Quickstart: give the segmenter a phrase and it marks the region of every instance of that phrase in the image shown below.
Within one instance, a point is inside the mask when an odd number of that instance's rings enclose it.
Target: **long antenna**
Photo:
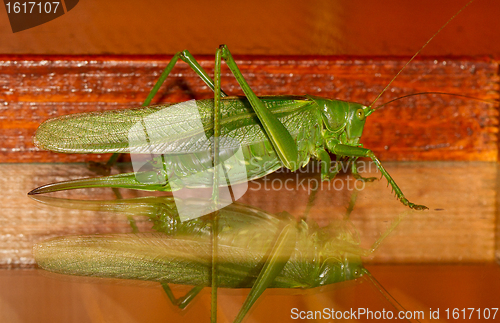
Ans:
[[[402,72],[425,47],[434,39],[436,35],[440,33],[442,29],[443,29],[458,15],[475,0],[471,0],[464,6],[454,15],[432,36],[411,58],[399,71],[376,98],[368,107],[372,107],[378,100],[386,91],[390,86],[393,82]]]
[[[396,101],[413,96],[424,95],[434,94],[439,95],[446,95],[453,96],[461,98],[470,99],[480,101],[485,103],[494,104],[498,104],[499,102],[498,100],[490,99],[483,99],[466,95],[463,95],[454,93],[450,93],[433,91],[428,91],[430,92],[423,92],[413,93],[399,97],[396,98],[386,102],[375,107],[372,107],[371,110],[376,110],[380,109],[385,106]]]
[[[370,281],[373,285],[372,286],[380,292],[385,299],[395,307],[398,311],[399,312],[406,312],[406,310],[380,283],[373,277],[369,271],[364,268],[362,269],[363,275],[363,277]],[[416,322],[420,322],[419,320],[415,318]],[[411,322],[408,318],[407,320]]]

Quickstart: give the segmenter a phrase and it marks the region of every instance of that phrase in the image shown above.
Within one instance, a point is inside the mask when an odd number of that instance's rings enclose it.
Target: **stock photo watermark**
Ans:
[[[442,319],[451,320],[492,320],[496,319],[498,308],[448,308],[444,309],[435,308],[431,308],[427,311],[420,310],[412,311],[393,311],[384,309],[382,310],[371,310],[367,308],[352,308],[348,310],[337,310],[333,308],[324,308],[321,310],[301,310],[297,308],[292,308],[290,312],[290,318],[294,320],[384,320],[438,320]]]
[[[290,173],[284,178],[274,178],[266,177],[250,182],[254,183],[248,189],[252,191],[260,191],[258,190],[270,191],[285,190],[290,191],[301,190],[309,192],[316,190],[332,190],[339,191],[346,190],[351,191],[356,190],[360,191],[365,189],[366,182],[349,173],[353,166],[353,161],[343,162],[333,161],[327,166],[331,174],[349,174],[341,177],[335,177],[328,180],[323,180],[317,176],[313,177],[304,177],[303,174],[319,174],[323,166],[324,162],[320,161],[321,162],[309,163],[293,172],[285,168],[278,169],[275,173]],[[378,176],[379,172],[375,162],[362,160],[356,162],[355,166],[360,174],[369,174]],[[265,164],[261,168],[266,169]]]
[[[302,178],[297,174],[293,176],[285,179],[281,178],[276,178],[270,179],[269,177],[265,177],[257,181],[252,181],[253,185],[248,190],[255,191],[263,190],[266,191],[276,191],[281,190],[292,191],[301,190],[309,192],[317,190],[332,190],[339,191],[346,190],[351,191],[356,190],[360,191],[365,189],[366,184],[363,180],[356,179],[351,175],[341,178],[336,178],[327,181],[323,181],[318,178]]]

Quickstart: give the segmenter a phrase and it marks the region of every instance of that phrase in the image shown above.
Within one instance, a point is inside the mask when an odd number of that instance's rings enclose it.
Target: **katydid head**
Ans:
[[[363,266],[361,261],[361,257],[357,256],[353,256],[349,257],[346,256],[343,263],[344,267],[344,276],[346,281],[356,279],[362,276],[365,270]]]
[[[306,96],[315,102],[320,108],[323,124],[327,131],[332,134],[336,134],[345,129],[347,140],[354,141],[360,138],[362,134],[367,116],[371,114],[374,111],[369,107],[356,103],[338,100],[333,100],[310,96]]]
[[[366,119],[366,117],[374,111],[371,108],[357,103],[349,103],[349,107],[346,126],[346,132],[348,139],[352,140],[355,139],[359,139],[362,135]]]
[[[318,286],[322,286],[336,283],[345,281],[354,280],[362,276],[365,270],[363,266],[361,261],[361,257],[357,256],[358,255],[349,254],[349,256],[344,256],[343,261],[339,261],[338,257],[334,257],[325,259],[320,270]]]

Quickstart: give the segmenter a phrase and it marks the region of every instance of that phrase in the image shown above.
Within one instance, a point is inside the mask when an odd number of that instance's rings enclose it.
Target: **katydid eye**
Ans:
[[[364,110],[362,109],[358,109],[356,112],[357,116],[359,119],[363,119],[365,117]]]

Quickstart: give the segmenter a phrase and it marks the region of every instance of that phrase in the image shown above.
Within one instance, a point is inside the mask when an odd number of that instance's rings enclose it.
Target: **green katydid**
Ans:
[[[312,156],[320,160],[322,179],[329,180],[336,176],[338,168],[330,169],[331,159],[328,152],[352,160],[352,174],[360,180],[371,181],[375,178],[362,178],[358,173],[355,161],[362,157],[370,157],[391,186],[397,198],[405,205],[418,210],[428,209],[423,205],[418,205],[410,202],[371,150],[362,147],[360,140],[366,119],[377,108],[373,106],[401,72],[446,25],[474,0],[471,0],[436,32],[405,65],[369,106],[357,103],[326,99],[308,95],[302,96],[279,96],[259,97],[253,92],[241,73],[227,47],[222,44],[215,55],[225,61],[245,93],[245,97],[229,97],[220,89],[220,81],[216,84],[187,50],[175,54],[149,95],[144,105],[148,105],[179,59],[187,63],[216,94],[214,99],[195,101],[202,127],[196,128],[191,127],[192,118],[185,118],[192,115],[182,104],[173,106],[166,104],[133,109],[68,115],[46,121],[38,128],[34,143],[41,148],[63,153],[109,153],[142,152],[149,149],[151,145],[162,146],[163,157],[153,160],[153,170],[63,182],[43,186],[33,190],[28,194],[36,194],[68,189],[92,187],[107,187],[165,191],[173,191],[186,187],[212,187],[212,180],[207,182],[196,175],[212,168],[212,148],[209,140],[199,145],[200,134],[210,137],[219,129],[221,138],[229,138],[240,142],[246,171],[238,173],[231,184],[257,179],[283,167],[295,170],[307,164]],[[149,125],[153,130],[146,135],[147,144],[130,142],[130,135],[138,135],[131,129],[138,124],[143,124],[145,119],[163,110],[169,113],[156,117]],[[220,129],[214,126],[214,110],[220,105],[221,114]],[[167,167],[164,155],[173,155]],[[220,76],[220,65],[216,65],[215,74]],[[200,152],[200,147],[204,148],[206,152]]]
[[[354,194],[344,220],[331,221],[329,225],[320,228],[312,221],[296,221],[285,212],[278,215],[273,215],[256,208],[236,203],[220,210],[218,242],[218,288],[250,288],[250,292],[234,322],[240,322],[245,318],[255,302],[267,288],[281,288],[308,289],[361,278],[371,281],[387,300],[399,310],[403,309],[378,283],[362,265],[361,258],[370,255],[396,226],[402,218],[396,219],[387,231],[368,250],[359,247],[359,237],[349,218],[354,206]],[[106,201],[69,200],[44,196],[39,196],[36,200],[54,206],[101,211],[110,211],[130,216],[145,215],[151,218],[156,233],[109,234],[101,235],[59,237],[37,244],[33,249],[39,267],[56,273],[85,276],[130,279],[160,282],[172,303],[180,308],[186,307],[204,287],[210,286],[212,220],[208,216],[183,222],[179,220],[173,197],[152,197]],[[175,298],[169,286],[170,283],[196,286],[182,297]],[[199,207],[199,200],[187,200],[183,202],[194,208]]]
[[[338,170],[330,171],[331,160],[327,150],[339,156],[348,156],[354,160],[360,157],[370,157],[390,183],[397,196],[404,204],[417,209],[426,209],[422,206],[410,203],[370,149],[361,148],[359,142],[366,118],[374,110],[360,104],[309,96],[257,97],[252,91],[237,68],[226,46],[221,46],[222,57],[233,72],[247,97],[222,97],[221,102],[221,136],[225,138],[236,138],[242,146],[247,172],[239,175],[238,182],[253,180],[275,171],[283,166],[295,170],[307,164],[312,156],[321,160],[322,180],[332,179]],[[59,152],[88,153],[120,153],[140,150],[140,147],[131,147],[129,137],[131,128],[145,118],[167,108],[167,104],[145,108],[70,115],[46,121],[37,130],[35,144],[42,148]],[[190,148],[197,143],[199,131],[187,131],[181,139],[173,133],[158,139],[167,143],[174,142],[172,151],[177,154],[169,174],[160,167],[161,174],[166,180],[156,183],[148,177],[158,177],[158,170],[141,174],[131,173],[50,184],[33,190],[30,194],[46,193],[66,189],[90,187],[115,187],[165,191],[173,191],[186,187],[211,187],[211,182],[202,182],[195,175],[192,182],[186,179],[185,170],[191,175],[211,168],[210,147],[207,147],[205,156],[194,155],[197,150]],[[210,136],[213,131],[212,120],[214,104],[212,99],[196,101],[204,130]],[[184,119],[191,121],[182,105],[172,107],[176,112],[177,118],[155,118],[155,128],[180,122]],[[180,58],[186,61],[207,80],[206,73],[192,60],[189,52],[185,51],[176,55],[163,74],[168,75],[176,60]],[[352,172],[358,177],[355,165]],[[208,85],[213,86],[211,79]]]

